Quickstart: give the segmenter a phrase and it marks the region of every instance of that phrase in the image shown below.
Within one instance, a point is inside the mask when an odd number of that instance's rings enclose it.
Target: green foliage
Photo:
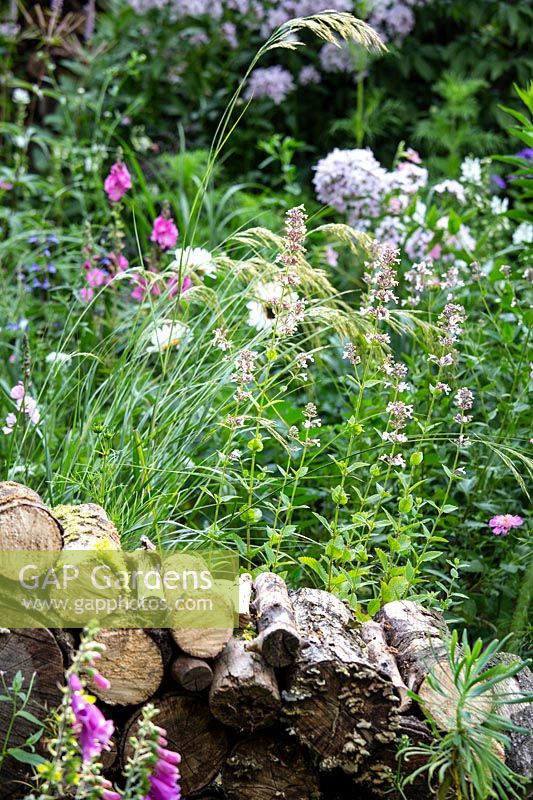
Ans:
[[[533,702],[533,697],[518,698],[509,695],[504,684],[526,666],[523,661],[494,663],[494,657],[506,642],[492,641],[484,650],[482,641],[478,639],[471,646],[465,631],[459,644],[459,635],[455,631],[450,638],[444,670],[452,677],[448,683],[442,679],[443,667],[439,666],[438,673],[430,673],[426,681],[442,704],[443,713],[451,718],[445,732],[433,719],[422,698],[413,695],[425,710],[435,738],[433,744],[413,746],[408,744],[399,751],[400,760],[420,755],[428,761],[404,780],[404,786],[426,772],[430,783],[438,786],[438,800],[486,800],[490,798],[521,798],[526,781],[511,770],[502,756],[505,747],[511,746],[507,733],[520,729],[499,712],[502,706],[515,702]]]

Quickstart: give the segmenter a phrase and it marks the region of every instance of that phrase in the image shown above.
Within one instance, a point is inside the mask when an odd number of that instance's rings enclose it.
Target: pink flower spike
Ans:
[[[69,686],[71,690],[75,692],[82,690],[82,685],[77,674],[71,673],[69,677]]]
[[[104,189],[111,203],[120,201],[126,192],[132,185],[131,177],[126,165],[122,162],[115,162],[112,166],[109,174],[105,180],[104,185]]]
[[[177,241],[179,233],[177,228],[173,220],[160,215],[155,219],[150,239],[157,244],[164,250],[174,247]]]
[[[494,534],[504,536],[508,535],[511,529],[521,526],[523,523],[523,519],[517,515],[505,514],[503,515],[495,515],[488,523]]]

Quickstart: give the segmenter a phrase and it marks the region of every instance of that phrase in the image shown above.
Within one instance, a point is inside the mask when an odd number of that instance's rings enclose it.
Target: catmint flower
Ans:
[[[510,265],[503,265],[499,267],[499,272],[506,277],[510,276],[512,269]]]
[[[243,426],[245,422],[245,416],[240,416],[228,415],[225,419],[225,424],[229,427],[235,429]]]
[[[178,238],[178,230],[172,218],[168,216],[160,215],[154,220],[152,233],[150,237],[151,241],[156,243],[164,250],[174,247]]]
[[[299,430],[297,426],[293,425],[288,430],[287,434],[289,438],[294,439],[298,439],[299,437]]]
[[[391,455],[383,454],[379,459],[385,462],[391,466],[399,466],[403,468],[407,465],[404,458],[401,454],[397,454]]]
[[[454,404],[459,408],[461,412],[472,409],[474,400],[474,396],[471,390],[466,387],[462,387],[456,392],[454,399]],[[459,424],[464,424],[470,422],[473,416],[460,413],[454,416],[454,420]]]
[[[383,345],[390,344],[390,335],[386,333],[370,333],[365,335],[366,341],[370,344],[378,344]]]
[[[304,428],[309,429],[315,427],[321,427],[321,419],[317,415],[317,406],[313,403],[307,403],[304,409],[303,416],[307,419],[304,423]]]
[[[455,343],[463,332],[461,327],[466,320],[466,313],[464,307],[459,304],[447,303],[438,318],[438,321],[442,334],[439,338],[439,342],[444,348],[449,347]]]
[[[296,298],[292,300],[283,301],[282,306],[283,311],[280,315],[279,325],[276,331],[279,335],[284,335],[288,336],[293,335],[297,330],[299,324],[304,320],[306,304],[305,300]]]
[[[385,359],[380,366],[380,370],[386,374],[399,381],[407,375],[408,369],[406,365],[399,362],[395,362],[393,357],[390,353]]]
[[[225,352],[231,349],[231,344],[227,337],[227,331],[221,328],[217,328],[214,332],[213,345],[219,349]]]
[[[491,518],[488,524],[494,534],[504,536],[508,535],[511,529],[521,526],[523,524],[523,520],[519,515],[506,514],[502,515],[497,515]]]
[[[292,269],[297,267],[305,251],[306,223],[307,217],[304,206],[302,205],[289,209],[286,214],[284,245],[284,249],[278,258],[279,262],[286,268],[287,273]]]
[[[242,456],[242,452],[241,451],[237,449],[233,449],[228,455],[229,460],[234,461],[238,461],[240,460]]]
[[[132,186],[132,182],[130,174],[125,164],[121,161],[113,164],[109,174],[106,178],[104,184],[104,189],[111,203],[120,201],[125,194]]]
[[[435,363],[440,367],[450,366],[454,364],[454,358],[452,353],[448,353],[440,357],[430,354],[427,360]]]
[[[309,364],[314,362],[314,356],[309,353],[298,353],[295,359],[296,365],[296,369],[298,373],[298,377],[306,381],[308,377],[307,370]]]
[[[441,382],[437,382],[435,386],[435,390],[440,392],[446,395],[450,394],[451,390],[451,388],[447,383]]]
[[[354,344],[350,342],[347,342],[344,347],[342,358],[346,360],[351,364],[355,366],[361,363],[361,358],[357,352]]]

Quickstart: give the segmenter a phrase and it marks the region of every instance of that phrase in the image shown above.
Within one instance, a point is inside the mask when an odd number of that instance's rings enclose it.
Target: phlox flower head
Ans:
[[[520,527],[523,523],[523,519],[519,515],[506,514],[502,515],[494,515],[489,522],[489,526],[494,534],[504,536],[508,535],[512,528]]]
[[[164,250],[174,247],[178,238],[178,229],[173,220],[164,216],[160,215],[154,221],[152,232],[150,237],[151,241],[157,244]]]
[[[275,105],[281,105],[286,98],[295,88],[295,82],[290,72],[279,65],[268,67],[255,69],[250,76],[244,95],[246,100],[262,98],[267,98],[272,100]]]
[[[127,191],[131,188],[132,182],[130,174],[126,166],[123,162],[117,162],[112,165],[109,175],[105,178],[104,189],[111,203],[120,201]]]

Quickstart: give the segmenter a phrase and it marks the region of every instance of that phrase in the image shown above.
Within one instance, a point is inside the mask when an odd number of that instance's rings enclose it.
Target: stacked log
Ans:
[[[168,745],[182,754],[182,795],[193,800],[364,800],[381,797],[399,800],[394,779],[398,770],[397,749],[399,738],[407,736],[413,744],[433,741],[420,704],[412,700],[407,690],[415,691],[437,725],[447,728],[453,708],[453,688],[445,655],[446,625],[440,615],[409,602],[387,603],[373,621],[358,624],[348,606],[327,592],[306,588],[290,593],[281,577],[265,572],[252,580],[249,575],[240,577],[239,629],[101,630],[97,637],[106,645],[98,670],[112,682],[109,689],[91,686],[107,716],[114,719],[118,736],[112,752],[105,756],[109,776],[114,778],[131,754],[129,738],[134,733],[145,702],[153,702],[159,711],[158,724],[167,729]],[[66,548],[119,549],[120,541],[114,525],[99,506],[60,507],[52,512],[29,490],[0,483],[0,541],[31,542],[30,520],[41,543],[43,524],[50,535],[58,532]],[[27,677],[36,672],[33,709],[59,704],[61,677],[77,644],[78,632],[38,630],[4,632],[0,637],[0,668],[9,682],[19,666]],[[511,753],[504,754],[515,769],[526,775],[532,768],[531,738],[516,732]],[[428,800],[434,796],[423,775],[404,788],[407,800]],[[514,699],[531,691],[533,675],[526,669],[512,680],[507,689]],[[522,703],[500,712],[532,730],[531,706]],[[23,777],[23,766],[8,760],[0,776],[0,786],[14,787],[14,779]],[[432,693],[429,671],[440,678],[447,692],[449,708]],[[28,733],[21,719],[15,742],[22,742]],[[6,728],[5,706],[0,703],[0,734]],[[403,766],[411,773],[424,763],[419,759]]]

